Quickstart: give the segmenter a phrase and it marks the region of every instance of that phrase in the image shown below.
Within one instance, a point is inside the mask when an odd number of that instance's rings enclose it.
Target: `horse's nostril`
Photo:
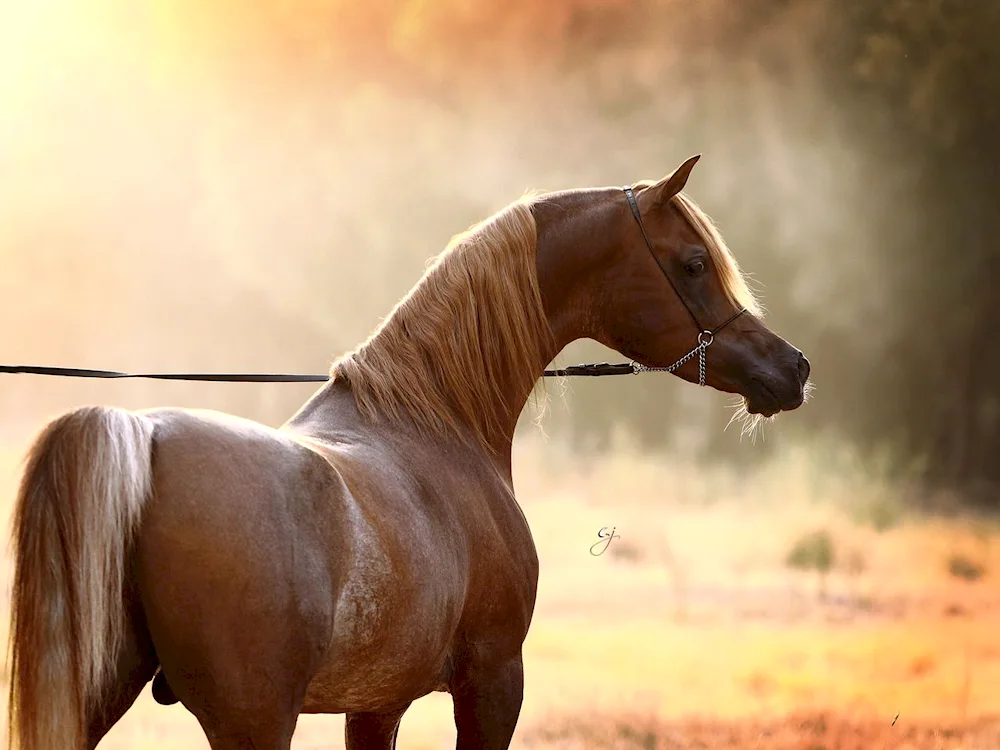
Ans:
[[[808,379],[810,372],[810,364],[807,358],[800,352],[798,356],[798,370],[800,382],[804,384]]]

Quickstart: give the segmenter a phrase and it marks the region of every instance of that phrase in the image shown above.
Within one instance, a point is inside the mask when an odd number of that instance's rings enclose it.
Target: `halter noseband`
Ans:
[[[623,189],[633,215],[637,222],[648,250],[678,298],[690,315],[699,331],[695,348],[671,365],[666,367],[649,367],[633,361],[632,366],[634,372],[673,372],[695,356],[699,355],[699,386],[705,386],[706,360],[706,350],[713,343],[715,335],[745,312],[746,308],[741,308],[720,325],[712,329],[703,328],[693,310],[679,291],[667,270],[655,252],[643,224],[637,202],[631,186],[625,186]]]

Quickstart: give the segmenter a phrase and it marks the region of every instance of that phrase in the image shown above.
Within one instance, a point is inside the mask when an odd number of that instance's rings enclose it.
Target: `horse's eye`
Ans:
[[[691,276],[697,276],[703,273],[705,269],[705,263],[699,260],[697,260],[685,265],[686,272]]]

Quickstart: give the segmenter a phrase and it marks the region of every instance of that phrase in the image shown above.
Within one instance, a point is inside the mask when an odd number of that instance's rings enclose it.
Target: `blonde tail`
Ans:
[[[15,564],[11,606],[9,726],[11,746],[26,750],[67,750],[86,747],[89,718],[113,676],[126,625],[122,594],[128,557],[144,504],[151,490],[152,423],[143,417],[116,408],[88,407],[71,411],[47,425],[30,450],[15,507],[12,536]]]

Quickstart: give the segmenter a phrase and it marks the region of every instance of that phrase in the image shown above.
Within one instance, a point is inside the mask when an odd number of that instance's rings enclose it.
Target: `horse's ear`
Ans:
[[[689,158],[684,162],[668,177],[653,186],[651,190],[655,195],[656,205],[664,205],[672,198],[683,190],[694,166],[702,156],[698,154]]]

